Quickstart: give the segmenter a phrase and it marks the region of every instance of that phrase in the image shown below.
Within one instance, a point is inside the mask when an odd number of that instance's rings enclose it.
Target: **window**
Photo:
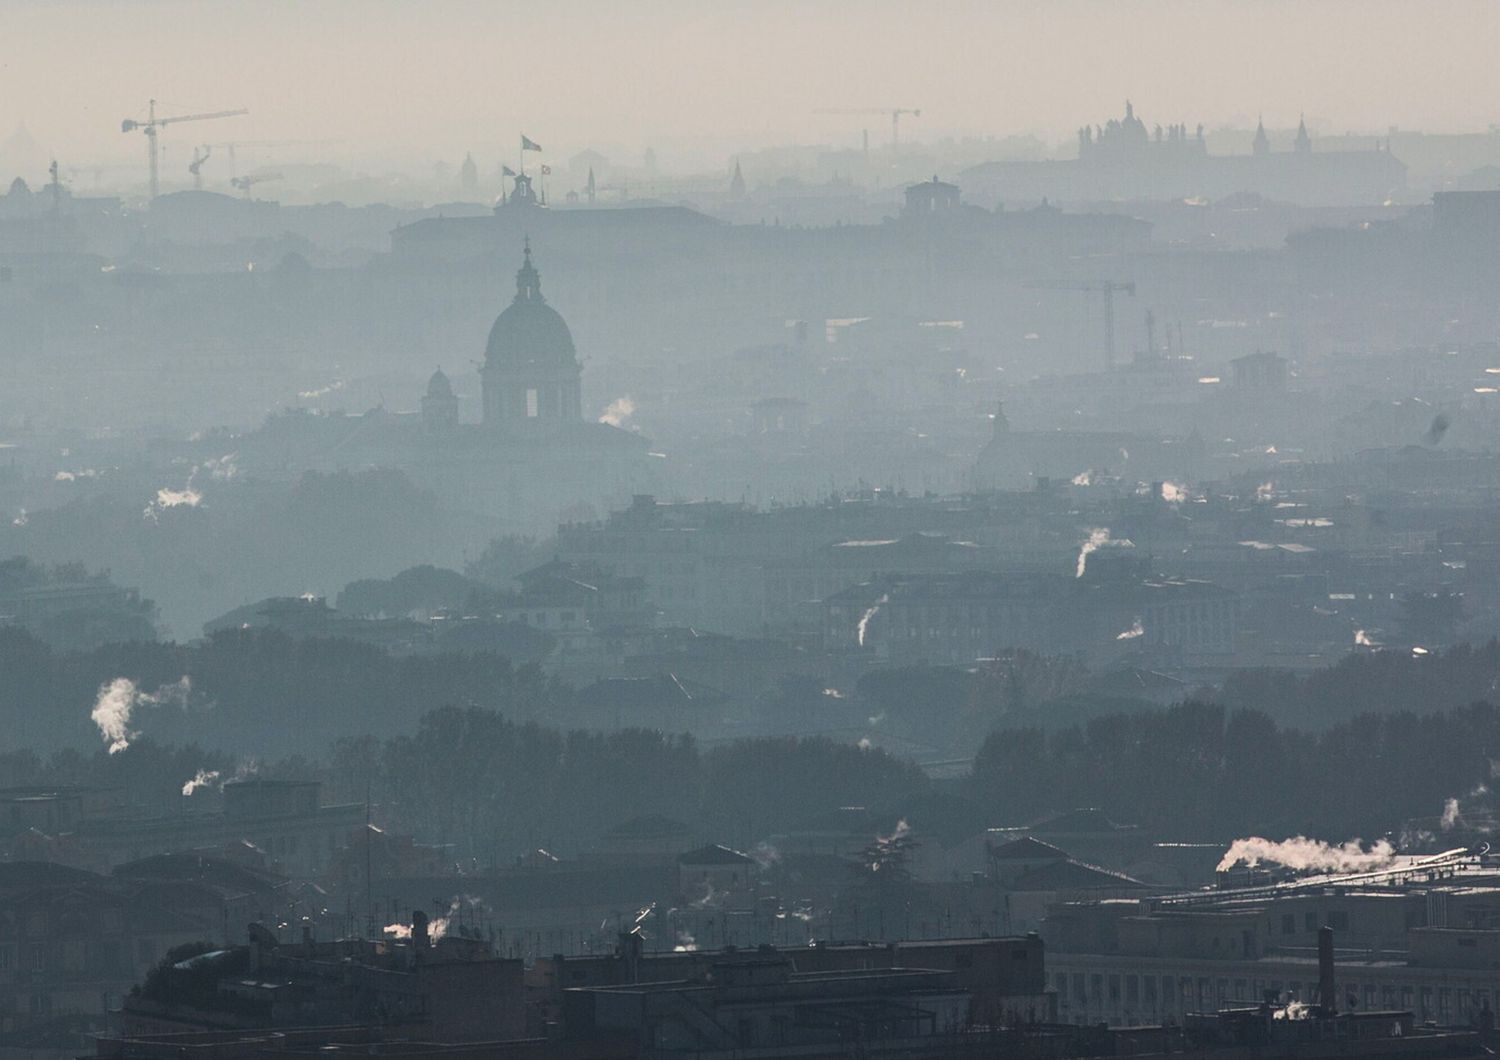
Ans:
[[[1293,914],[1284,914],[1281,918],[1281,931],[1283,935],[1295,934],[1295,920]]]
[[[1317,931],[1319,926],[1317,913],[1315,912],[1307,912],[1304,916],[1304,929],[1309,932]]]
[[[531,388],[526,390],[526,416],[529,418],[536,418],[539,414],[539,403],[538,390]]]
[[[1337,931],[1344,931],[1349,929],[1349,915],[1347,911],[1330,911],[1327,915],[1327,925]]]

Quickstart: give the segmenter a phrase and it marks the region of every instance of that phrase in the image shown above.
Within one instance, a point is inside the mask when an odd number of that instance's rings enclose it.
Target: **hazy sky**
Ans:
[[[656,147],[664,164],[715,164],[735,150],[784,142],[856,142],[861,126],[883,143],[887,119],[815,115],[815,108],[921,107],[924,116],[906,127],[915,138],[1034,131],[1064,140],[1080,123],[1106,121],[1129,95],[1147,121],[1217,124],[1264,115],[1271,126],[1294,125],[1301,110],[1325,130],[1383,131],[1389,125],[1477,131],[1500,119],[1493,62],[1500,31],[1500,4],[1486,0],[1263,0],[1167,2],[929,0],[925,2],[584,0],[0,0],[0,140],[23,120],[46,149],[75,160],[140,157],[140,135],[121,136],[118,123],[156,97],[163,113],[245,106],[252,116],[163,133],[179,152],[200,139],[338,139],[329,155],[459,159],[466,148],[491,159],[523,129],[559,159],[585,146]]]

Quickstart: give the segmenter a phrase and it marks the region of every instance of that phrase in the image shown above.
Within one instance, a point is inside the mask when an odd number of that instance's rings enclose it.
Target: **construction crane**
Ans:
[[[237,177],[231,180],[231,184],[242,191],[245,197],[249,199],[251,187],[261,183],[283,179],[283,174],[277,172],[267,173],[250,174],[242,177]]]
[[[921,117],[921,109],[899,108],[854,108],[852,109],[818,109],[813,113],[829,115],[887,115],[891,118],[892,134],[892,150],[899,148],[899,132],[900,118],[904,115],[909,115],[913,117]]]
[[[192,162],[188,165],[188,170],[193,178],[195,190],[202,190],[201,166],[208,160],[212,152],[211,145],[203,145],[194,149],[194,156]]]
[[[299,146],[323,146],[345,142],[338,139],[284,139],[282,140],[247,140],[207,144],[203,146],[222,149],[226,154],[228,159],[231,179],[237,176],[237,160],[236,153],[238,148],[269,148]]]
[[[123,133],[139,130],[146,134],[150,175],[149,190],[150,198],[154,200],[159,195],[159,161],[158,140],[159,130],[166,125],[183,122],[216,119],[245,115],[250,112],[244,108],[229,110],[157,118],[155,111],[156,99],[148,102],[148,118],[144,121],[126,119],[120,124]]]
[[[1104,311],[1104,350],[1107,370],[1113,369],[1115,362],[1115,331],[1114,296],[1118,293],[1134,296],[1136,292],[1135,281],[1118,282],[1112,281],[1105,281],[1099,284],[1085,285],[1037,285],[1046,289],[1076,291],[1089,293],[1097,292],[1102,294]]]

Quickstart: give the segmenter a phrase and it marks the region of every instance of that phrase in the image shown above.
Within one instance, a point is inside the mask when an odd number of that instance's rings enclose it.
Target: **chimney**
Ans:
[[[1324,1016],[1332,1016],[1337,1012],[1334,961],[1334,933],[1332,927],[1324,926],[1319,929],[1318,939],[1319,1004]]]
[[[640,963],[642,955],[643,943],[642,937],[636,932],[622,932],[619,936],[619,944],[618,953],[624,964],[625,983],[635,983],[639,981]]]
[[[429,929],[429,918],[422,910],[415,910],[412,915],[411,938],[414,950],[423,951],[429,948],[430,944]]]

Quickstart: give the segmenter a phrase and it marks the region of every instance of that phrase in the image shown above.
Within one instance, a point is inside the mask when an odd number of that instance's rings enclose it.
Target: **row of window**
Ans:
[[[1317,1001],[1317,981],[1104,973],[1056,972],[1052,978],[1062,1014],[1074,1016],[1148,1017],[1211,1011],[1235,1003],[1257,1003],[1273,993],[1283,1001]],[[1338,979],[1338,1006],[1356,1011],[1411,1010],[1419,1019],[1466,1024],[1491,1007],[1493,997],[1500,997],[1500,983],[1490,987],[1422,985],[1396,982],[1373,983],[1356,978]]]

